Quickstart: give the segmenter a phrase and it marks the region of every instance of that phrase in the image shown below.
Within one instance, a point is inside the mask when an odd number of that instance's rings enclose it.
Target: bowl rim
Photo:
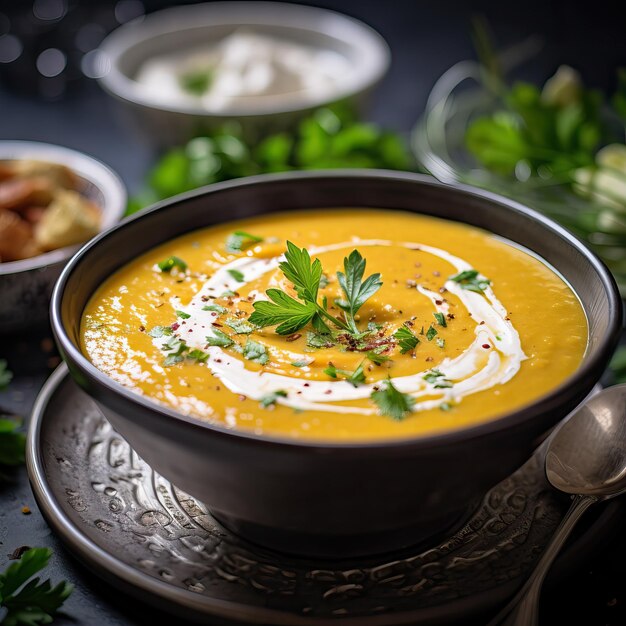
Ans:
[[[81,178],[96,186],[103,195],[101,232],[118,223],[123,216],[126,208],[127,198],[126,188],[120,177],[110,167],[99,160],[83,152],[63,146],[43,142],[20,140],[0,140],[0,162],[12,160],[31,159],[65,165]],[[82,243],[45,252],[27,259],[0,263],[0,276],[20,273],[41,268],[66,261],[80,248]]]
[[[565,391],[578,385],[591,375],[596,383],[599,377],[594,372],[600,364],[609,360],[621,334],[623,310],[621,298],[613,276],[603,262],[574,235],[552,220],[522,204],[500,195],[467,185],[444,183],[428,175],[386,170],[341,169],[335,170],[300,171],[258,175],[217,183],[181,194],[160,202],[134,215],[90,240],[76,253],[65,267],[55,285],[50,304],[50,317],[53,333],[65,360],[76,366],[87,379],[126,401],[163,419],[174,419],[181,427],[193,430],[205,430],[215,436],[235,439],[243,443],[313,451],[349,450],[357,454],[380,450],[431,449],[498,434],[521,425],[537,414],[543,413],[554,407],[555,400]],[[114,380],[93,365],[71,339],[62,322],[62,309],[65,287],[73,271],[96,246],[130,224],[147,219],[162,209],[184,203],[193,198],[239,188],[301,180],[323,180],[329,178],[359,180],[366,178],[389,182],[416,183],[429,187],[457,191],[472,197],[498,204],[503,208],[531,218],[563,239],[583,256],[599,277],[609,302],[609,329],[599,341],[599,346],[592,357],[583,360],[580,367],[560,384],[549,392],[513,411],[475,425],[427,435],[358,441],[334,441],[297,439],[273,435],[259,435],[243,430],[232,429],[183,414],[133,391]]]
[[[104,39],[97,50],[103,55],[106,71],[96,79],[105,90],[114,96],[130,103],[159,111],[219,119],[261,117],[308,110],[347,98],[367,90],[381,80],[391,65],[391,51],[385,39],[373,28],[360,20],[334,10],[285,2],[244,0],[240,1],[224,0],[222,1],[169,7],[130,21],[117,28]],[[119,69],[119,59],[137,45],[166,34],[215,25],[235,25],[245,17],[246,23],[264,26],[275,26],[321,34],[351,46],[359,52],[359,68],[347,88],[340,85],[334,94],[281,104],[271,101],[260,104],[254,109],[233,106],[221,111],[215,111],[199,105],[154,102],[145,92],[138,83]],[[350,37],[341,38],[338,33],[330,32],[331,19],[339,25],[331,29],[350,28]],[[323,31],[308,24],[324,19],[327,31]]]

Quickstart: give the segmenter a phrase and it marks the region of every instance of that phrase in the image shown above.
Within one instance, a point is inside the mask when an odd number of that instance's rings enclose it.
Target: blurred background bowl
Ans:
[[[76,245],[58,249],[23,260],[0,263],[0,333],[13,332],[45,324],[48,320],[48,311],[50,298],[54,284],[65,264],[81,245]],[[28,159],[65,165],[75,173],[79,181],[79,192],[98,206],[101,212],[101,231],[113,226],[122,218],[126,207],[127,194],[124,185],[118,176],[107,166],[86,154],[57,145],[25,141],[0,141],[0,161]]]
[[[364,109],[370,91],[384,76],[390,66],[390,51],[384,39],[370,27],[359,21],[336,12],[307,6],[269,2],[218,2],[169,8],[120,26],[104,40],[100,48],[100,82],[103,88],[122,102],[133,123],[152,147],[163,148],[183,143],[196,135],[208,132],[229,121],[237,121],[242,125],[245,135],[252,139],[289,128],[317,107],[338,102],[347,101],[358,109]],[[255,107],[233,105],[223,111],[213,113],[199,104],[165,104],[156,101],[135,78],[141,64],[152,57],[217,42],[244,26],[256,33],[312,47],[330,50],[344,56],[353,69],[331,97],[326,95],[281,102],[279,96],[260,103]]]

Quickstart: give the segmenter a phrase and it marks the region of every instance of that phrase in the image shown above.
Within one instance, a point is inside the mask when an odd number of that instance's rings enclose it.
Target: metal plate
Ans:
[[[78,558],[110,582],[148,602],[188,618],[206,621],[207,617],[286,625],[327,625],[337,623],[362,626],[445,622],[486,610],[505,600],[530,570],[565,512],[569,501],[550,489],[544,476],[542,451],[538,451],[524,466],[489,492],[463,527],[436,546],[368,560],[315,563],[266,551],[228,532],[213,519],[205,505],[181,491],[151,469],[108,424],[91,399],[72,382],[62,364],[45,385],[34,407],[29,436],[28,468],[35,495],[47,520]],[[593,536],[605,536],[610,522],[621,515],[621,503],[616,502],[599,510],[593,522],[561,558],[561,570],[571,568],[575,559],[584,557],[594,545]]]

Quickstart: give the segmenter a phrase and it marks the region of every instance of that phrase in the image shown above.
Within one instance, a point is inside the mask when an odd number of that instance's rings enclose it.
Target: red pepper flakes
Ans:
[[[491,345],[486,343],[484,344],[482,344],[482,348],[486,349],[490,349],[491,347]]]

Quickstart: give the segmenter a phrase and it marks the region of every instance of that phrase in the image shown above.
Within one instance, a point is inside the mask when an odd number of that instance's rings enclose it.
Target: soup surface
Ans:
[[[464,427],[489,420],[531,402],[560,384],[578,368],[587,345],[587,321],[576,295],[556,273],[533,255],[484,231],[458,223],[401,212],[364,209],[344,209],[286,213],[233,222],[187,234],[145,253],[112,275],[92,297],[84,313],[81,330],[83,350],[100,370],[138,393],[200,419],[260,434],[320,440],[367,440],[421,435]]]

